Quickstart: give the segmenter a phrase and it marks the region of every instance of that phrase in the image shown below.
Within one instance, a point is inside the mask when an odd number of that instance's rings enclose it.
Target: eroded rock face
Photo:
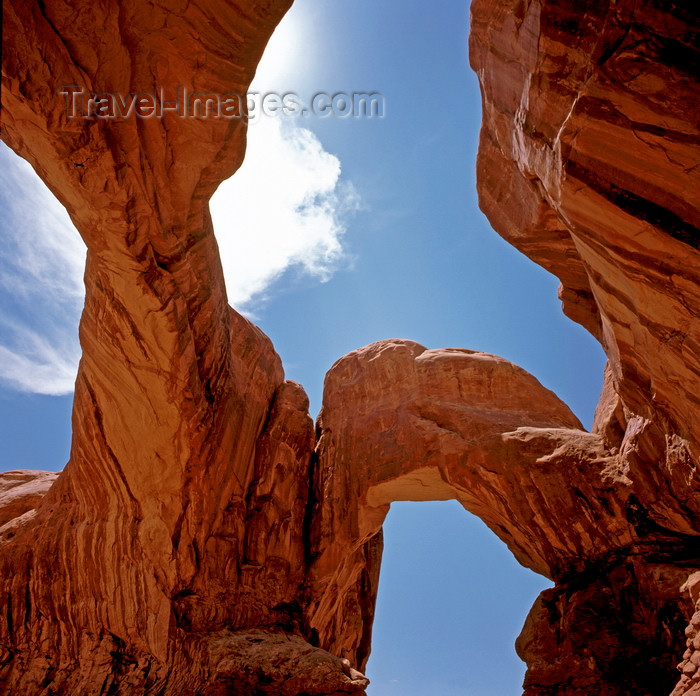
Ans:
[[[681,678],[671,696],[681,696],[685,694],[696,694],[700,689],[700,673],[698,669],[700,665],[700,626],[700,573],[693,573],[681,589],[689,594],[694,606],[695,611],[689,625],[685,631],[687,638],[686,644],[687,648],[678,667],[682,674]]]
[[[88,248],[85,309],[80,328],[83,356],[76,384],[71,461],[59,476],[17,471],[0,476],[0,690],[6,694],[338,695],[362,692],[382,550],[381,525],[392,500],[456,499],[484,520],[524,564],[557,582],[535,605],[517,645],[528,664],[527,695],[670,693],[687,646],[676,696],[695,689],[696,630],[682,630],[697,598],[679,590],[689,572],[699,568],[697,476],[697,254],[693,246],[693,150],[689,15],[674,5],[594,3],[568,11],[563,3],[473,0],[472,60],[484,87],[485,118],[478,165],[481,203],[499,232],[561,278],[565,310],[600,338],[611,360],[593,434],[584,431],[567,406],[523,370],[496,356],[460,349],[430,350],[409,341],[384,341],[346,355],[329,371],[317,433],[301,386],[284,380],[282,365],[267,337],[228,306],[207,204],[218,183],[240,166],[246,141],[243,121],[200,118],[69,119],[60,92],[66,84],[121,95],[183,85],[192,91],[244,94],[266,42],[289,0],[189,3],[102,2],[5,0],[3,21],[3,139],[31,163],[68,209]]]
[[[530,668],[525,685],[527,694],[669,694],[677,677],[675,667],[686,643],[683,631],[692,604],[679,590],[696,558],[695,538],[655,526],[640,504],[629,472],[636,448],[609,448],[601,435],[584,431],[567,406],[526,372],[497,356],[466,350],[428,350],[410,341],[379,342],[343,357],[326,377],[314,493],[317,502],[312,524],[311,588],[319,603],[309,619],[330,651],[351,651],[360,664],[372,619],[362,615],[360,600],[371,584],[378,560],[372,551],[391,501],[456,499],[469,511],[479,516],[508,546],[522,564],[555,580],[556,586],[539,597],[517,646]]]
[[[310,637],[300,618],[299,587],[304,574],[302,533],[314,432],[302,389],[285,381],[281,363],[267,337],[228,306],[207,202],[217,185],[240,165],[245,147],[245,123],[240,119],[184,118],[169,112],[161,118],[68,118],[63,90],[70,84],[90,92],[129,95],[162,86],[172,95],[181,84],[191,91],[244,94],[271,32],[290,4],[288,0],[256,2],[164,2],[146,6],[139,2],[33,2],[22,0],[3,3],[3,139],[33,166],[66,207],[88,248],[85,309],[79,326],[83,355],[76,383],[71,461],[30,517],[2,539],[3,612],[0,621],[0,681],[4,694],[153,693],[169,694],[206,693],[220,678],[213,661],[211,636],[252,626],[303,639]],[[353,679],[328,654],[329,693]],[[224,637],[216,643],[216,655],[226,654]]]
[[[19,470],[0,473],[0,535],[7,524],[11,524],[24,515],[33,511],[37,508],[42,499],[58,477],[57,473],[31,470]]]
[[[679,570],[698,564],[698,497],[700,336],[700,272],[698,191],[700,187],[700,93],[698,86],[698,10],[687,3],[643,1],[574,3],[473,0],[470,58],[481,84],[484,110],[477,167],[480,204],[497,232],[561,280],[560,294],[565,312],[592,332],[601,342],[609,358],[605,386],[594,429],[619,457],[618,473],[628,479],[630,495],[626,516],[638,531],[677,539],[677,549],[670,559]],[[586,629],[604,648],[607,634],[596,618],[589,627],[566,624],[559,611],[569,600],[548,613],[535,608],[520,644],[531,666],[526,682],[526,694],[578,693],[571,684],[583,676],[571,674],[573,632]],[[613,673],[595,659],[600,674],[595,693],[626,693]],[[665,567],[657,576],[660,596],[670,592],[679,579]],[[614,621],[630,630],[629,655],[634,653],[636,618],[629,613]],[[651,570],[636,575],[639,593],[654,593]],[[667,687],[651,679],[632,693],[668,693]],[[612,592],[625,585],[603,579]],[[694,668],[686,661],[684,683]],[[590,579],[587,592],[592,592],[599,579]]]
[[[699,23],[696,9],[685,3],[598,1],[579,6],[572,3],[475,0],[472,5],[471,61],[482,85],[484,117],[477,166],[480,203],[498,233],[561,279],[564,311],[599,337],[609,357],[616,389],[630,410],[689,441],[697,458],[699,407],[697,395],[700,325],[698,317],[700,277],[698,190],[700,153],[697,34]]]

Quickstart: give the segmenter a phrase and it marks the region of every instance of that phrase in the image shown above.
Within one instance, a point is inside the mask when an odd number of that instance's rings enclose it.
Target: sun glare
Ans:
[[[255,77],[250,87],[251,91],[267,92],[271,91],[285,92],[297,89],[301,75],[306,75],[313,61],[313,52],[309,48],[315,44],[311,39],[311,28],[309,18],[302,12],[293,7],[283,18],[270,39],[257,69]]]

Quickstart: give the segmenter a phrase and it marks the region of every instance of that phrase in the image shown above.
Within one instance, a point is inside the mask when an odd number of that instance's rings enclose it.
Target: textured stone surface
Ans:
[[[676,664],[683,647],[683,630],[689,608],[688,603],[679,599],[679,585],[688,574],[683,566],[645,561],[644,554],[634,551],[626,558],[592,565],[541,594],[536,601],[516,642],[518,653],[528,665],[524,686],[526,694],[538,696],[592,694],[636,694],[650,696],[669,694],[677,678]]]
[[[224,633],[213,636],[210,642],[212,670],[215,674],[212,695],[256,696],[262,692],[282,696],[338,696],[363,692],[369,681],[361,674],[352,668],[348,660],[339,658],[312,646],[297,636],[275,633],[271,634],[258,628],[236,633]]]
[[[484,114],[477,168],[480,204],[499,233],[561,279],[564,310],[600,337],[610,360],[614,383],[628,408],[691,441],[697,454],[698,396],[700,321],[698,317],[700,275],[698,189],[700,185],[700,100],[697,87],[697,12],[685,3],[595,1],[579,7],[565,3],[477,0],[472,4],[471,61],[482,85]]]
[[[40,471],[20,470],[0,473],[0,535],[4,526],[36,508],[44,496],[58,476],[56,473]]]
[[[307,637],[297,597],[304,570],[302,534],[314,433],[302,389],[285,381],[280,361],[266,336],[228,307],[207,201],[217,185],[240,165],[245,147],[245,125],[238,119],[187,118],[67,119],[63,85],[125,95],[184,85],[191,91],[245,93],[267,40],[290,2],[160,2],[146,7],[141,2],[36,2],[12,0],[3,3],[3,140],[31,163],[66,207],[88,248],[85,309],[79,326],[83,355],[76,384],[71,460],[34,514],[2,539],[3,610],[0,620],[0,683],[5,694],[171,693],[205,693],[217,680],[209,637],[251,626]],[[328,693],[353,682],[344,665],[327,655]],[[298,664],[296,680],[303,680],[307,662]],[[320,676],[308,676],[322,692]]]
[[[360,349],[336,362],[327,377],[322,414],[315,433],[302,387],[285,379],[280,361],[266,336],[228,306],[207,201],[219,182],[239,167],[246,143],[241,121],[199,118],[67,119],[62,85],[125,94],[181,85],[204,92],[245,92],[266,42],[289,0],[222,2],[115,2],[4,0],[2,139],[31,163],[67,208],[88,247],[85,308],[80,327],[83,356],[76,384],[71,459],[59,476],[17,471],[0,476],[0,690],[3,694],[336,695],[362,692],[379,573],[382,522],[392,500],[456,499],[486,522],[523,564],[556,580],[534,605],[517,646],[528,665],[527,696],[668,694],[683,671],[674,696],[696,693],[697,617],[683,635],[697,598],[697,579],[679,588],[700,565],[698,534],[698,352],[697,154],[694,14],[670,2],[568,3],[474,0],[471,58],[484,92],[484,119],[478,164],[480,202],[499,233],[561,278],[564,310],[600,339],[610,359],[593,433],[585,432],[565,404],[520,368],[496,356],[460,349],[429,350],[409,341],[389,340]]]
[[[585,432],[566,405],[523,370],[497,356],[460,349],[427,350],[414,342],[394,340],[373,344],[341,358],[327,374],[321,415],[311,535],[313,594],[319,602],[310,620],[331,652],[344,651],[361,662],[372,619],[362,613],[362,598],[373,588],[379,530],[392,501],[455,499],[485,522],[504,542],[522,564],[555,580],[555,588],[544,592],[534,607],[517,646],[530,668],[526,681],[527,694],[668,694],[676,678],[675,665],[683,650],[686,615],[692,606],[678,590],[697,558],[696,539],[655,525],[639,502],[629,471],[639,452],[634,444],[620,448],[606,446],[603,435]]]
[[[594,430],[618,457],[617,473],[627,479],[630,495],[626,516],[638,529],[676,539],[676,552],[668,558],[681,570],[698,564],[699,506],[698,494],[700,346],[700,199],[700,92],[697,85],[699,17],[691,3],[599,0],[583,4],[511,0],[473,0],[469,58],[482,86],[483,120],[477,165],[479,202],[497,232],[560,279],[563,310],[600,340],[610,360]],[[560,601],[555,612],[534,609],[520,643],[531,667],[526,680],[526,694],[582,693],[573,685],[585,677],[571,668],[580,653],[560,631],[563,624],[569,634],[579,629],[562,619]],[[620,678],[595,659],[586,693],[628,693]],[[632,611],[610,618],[610,628],[630,626],[627,642],[630,660],[643,638],[635,634]],[[608,635],[597,618],[586,646],[602,654]],[[650,676],[629,693],[664,694],[671,690]],[[648,582],[653,566],[631,581],[635,596],[656,591]],[[665,571],[659,575],[658,602],[667,596],[677,578]],[[577,592],[595,594],[596,583],[604,582],[616,593],[616,582],[590,577]],[[551,595],[541,601],[552,608]],[[541,630],[539,644],[531,636]]]
[[[689,594],[694,605],[695,611],[685,632],[687,637],[686,644],[687,648],[678,667],[681,672],[681,678],[671,696],[682,696],[686,694],[696,694],[700,692],[700,673],[698,672],[700,651],[700,571],[691,575],[681,589]]]

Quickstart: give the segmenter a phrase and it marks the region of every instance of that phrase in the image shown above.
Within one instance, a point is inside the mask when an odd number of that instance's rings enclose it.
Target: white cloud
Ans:
[[[310,130],[300,127],[294,118],[260,116],[249,124],[246,156],[243,164],[233,177],[221,184],[211,201],[211,210],[225,275],[229,301],[238,310],[250,315],[258,304],[266,299],[266,292],[289,269],[304,273],[324,282],[345,258],[342,242],[347,214],[358,206],[358,197],[350,183],[341,180],[341,165],[338,158],[325,151],[319,140]],[[285,93],[296,87],[312,73],[319,41],[308,7],[300,3],[294,5],[274,32],[259,64],[249,91],[263,95],[270,92]]]
[[[0,209],[2,213],[2,232],[0,242],[0,380],[16,389],[44,394],[63,394],[72,392],[80,353],[77,334],[77,326],[84,295],[82,277],[85,261],[85,248],[67,213],[27,163],[2,143],[0,147]]]
[[[312,131],[299,127],[292,119],[264,117],[249,127],[246,159],[237,173],[221,185],[211,201],[211,210],[225,273],[229,300],[233,306],[242,311],[250,311],[255,302],[264,299],[264,293],[287,269],[295,268],[322,281],[327,280],[343,258],[342,236],[345,231],[343,219],[357,204],[357,197],[351,185],[340,180],[341,167],[338,158],[326,152]]]

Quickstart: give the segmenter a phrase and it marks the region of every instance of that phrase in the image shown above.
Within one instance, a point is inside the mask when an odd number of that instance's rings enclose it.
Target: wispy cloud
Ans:
[[[225,273],[229,300],[238,310],[250,312],[265,296],[271,285],[289,269],[295,269],[325,282],[345,257],[342,242],[347,214],[357,207],[358,199],[352,185],[340,179],[341,165],[337,157],[325,151],[317,137],[309,130],[298,126],[294,120],[279,118],[263,118],[249,127],[246,159],[238,172],[220,186],[211,201],[211,210]]]
[[[2,231],[0,241],[0,380],[18,390],[55,395],[69,393],[73,388],[80,351],[78,343],[77,326],[84,295],[82,277],[85,260],[85,248],[67,213],[27,163],[2,144],[0,148],[0,210],[2,214]]]
[[[261,117],[249,125],[246,155],[243,165],[231,179],[222,183],[210,203],[225,274],[229,300],[236,309],[250,316],[274,291],[275,283],[288,271],[312,276],[323,283],[346,260],[343,243],[348,214],[358,206],[358,197],[351,184],[341,178],[341,163],[337,157],[327,152],[313,132],[299,125],[299,119]],[[314,63],[321,51],[313,17],[309,13],[309,7],[302,4],[291,9],[271,37],[249,90],[254,93],[285,93],[314,74]]]

